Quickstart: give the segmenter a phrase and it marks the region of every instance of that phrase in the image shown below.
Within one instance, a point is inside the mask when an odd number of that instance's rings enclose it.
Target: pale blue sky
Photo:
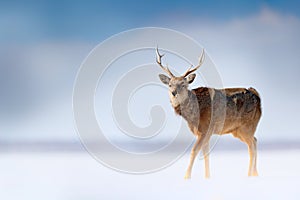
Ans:
[[[300,97],[299,92],[300,56],[300,1],[294,1],[184,1],[125,1],[62,1],[0,1],[0,89],[1,93],[0,104],[0,139],[9,141],[22,140],[78,140],[74,128],[72,110],[72,90],[77,71],[82,61],[96,45],[114,34],[133,28],[149,26],[156,26],[175,29],[192,37],[204,46],[220,72],[226,87],[241,86],[245,87],[254,86],[261,92],[263,100],[263,120],[258,131],[259,137],[268,140],[300,140],[300,135],[297,129]]]
[[[161,25],[161,21],[168,19],[163,25],[167,27],[169,23],[174,23],[174,20],[181,21],[192,18],[201,18],[218,23],[238,18],[242,18],[258,12],[263,7],[267,7],[284,15],[300,16],[300,1],[268,0],[263,1],[255,0],[250,1],[230,0],[226,1],[218,0],[207,0],[201,1],[197,0],[185,1],[176,0],[164,1],[159,0],[143,1],[137,1],[131,0],[127,1],[117,0],[83,1],[60,0],[48,1],[31,1],[11,1],[0,1],[0,23],[1,31],[0,36],[1,42],[24,43],[34,43],[45,40],[81,40],[95,42],[99,42],[109,36],[128,29],[143,26],[154,26]],[[172,19],[167,17],[172,16]]]

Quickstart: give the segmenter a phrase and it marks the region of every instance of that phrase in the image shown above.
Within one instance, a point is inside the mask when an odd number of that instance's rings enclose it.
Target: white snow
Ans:
[[[197,159],[195,163],[191,180],[184,180],[183,176],[189,160],[188,153],[171,166],[161,171],[154,173],[142,175],[134,175],[117,172],[105,167],[92,158],[88,153],[82,152],[57,152],[35,153],[0,153],[0,199],[13,200],[20,199],[27,200],[41,199],[45,200],[49,199],[53,200],[108,199],[209,199],[213,200],[230,199],[299,199],[300,193],[299,187],[300,183],[300,150],[278,150],[274,151],[260,151],[258,157],[258,170],[260,177],[247,178],[248,156],[247,151],[231,151],[223,152],[219,151],[211,153],[211,179],[206,180],[204,177],[204,167],[203,160]]]

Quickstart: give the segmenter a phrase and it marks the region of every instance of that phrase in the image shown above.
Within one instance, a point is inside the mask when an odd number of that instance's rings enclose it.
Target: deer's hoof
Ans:
[[[210,175],[205,175],[205,179],[210,179]]]
[[[185,174],[184,179],[186,180],[191,179],[191,175],[189,174]]]
[[[252,176],[255,177],[259,176],[258,175],[258,173],[257,172],[253,172]]]
[[[258,173],[256,172],[252,172],[254,173],[250,173],[249,172],[248,177],[257,177],[258,175]]]

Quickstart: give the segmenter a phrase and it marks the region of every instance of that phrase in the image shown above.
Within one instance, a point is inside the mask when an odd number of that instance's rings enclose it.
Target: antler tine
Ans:
[[[170,71],[168,67],[164,67],[161,62],[161,58],[165,55],[163,54],[161,55],[158,50],[158,46],[156,49],[156,61],[163,70],[172,77],[174,77],[174,76],[171,71]]]
[[[202,64],[203,64],[205,57],[205,52],[203,48],[202,53],[199,59],[199,63],[198,64],[195,68],[191,69],[191,67],[186,71],[182,77],[186,77],[188,75],[192,73],[198,69],[199,69]]]

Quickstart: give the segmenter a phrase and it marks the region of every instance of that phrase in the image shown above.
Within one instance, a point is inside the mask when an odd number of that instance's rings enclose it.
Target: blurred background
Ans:
[[[300,98],[298,91],[300,70],[300,61],[297,57],[300,53],[300,10],[298,1],[229,1],[225,3],[221,1],[158,1],[154,0],[145,2],[129,1],[125,4],[121,1],[75,1],[57,1],[0,1],[0,89],[1,93],[0,104],[0,140],[3,151],[6,147],[5,144],[24,143],[79,143],[74,127],[72,113],[72,91],[74,82],[81,63],[91,50],[98,44],[109,37],[122,31],[138,27],[151,26],[170,28],[189,35],[206,48],[207,52],[215,64],[222,78],[225,87],[255,87],[261,94],[263,102],[263,118],[258,128],[257,137],[266,142],[300,142],[298,127],[300,107],[298,103]]]
[[[26,152],[57,151],[62,153],[84,151],[81,145],[74,125],[72,109],[72,93],[77,71],[84,59],[95,46],[109,37],[120,32],[139,27],[154,26],[173,29],[188,35],[205,47],[206,51],[214,62],[221,76],[225,87],[255,87],[262,96],[263,115],[256,134],[262,149],[300,149],[300,134],[298,129],[300,106],[299,80],[300,70],[300,1],[271,0],[259,1],[218,0],[164,1],[159,0],[141,1],[102,0],[98,1],[71,1],[67,0],[39,1],[12,1],[0,1],[0,147],[2,171],[11,174],[15,174],[20,163],[9,159],[27,160],[17,155]],[[2,179],[1,186],[7,198],[16,189],[22,187],[8,177]],[[230,144],[221,148],[223,152],[241,144],[237,141],[230,138]],[[56,162],[51,153],[43,159],[50,160]],[[22,185],[29,177],[23,177]],[[66,158],[71,160],[76,156],[71,156]],[[74,199],[69,196],[61,199]],[[180,171],[183,176],[183,166]],[[59,194],[60,190],[54,190]]]

